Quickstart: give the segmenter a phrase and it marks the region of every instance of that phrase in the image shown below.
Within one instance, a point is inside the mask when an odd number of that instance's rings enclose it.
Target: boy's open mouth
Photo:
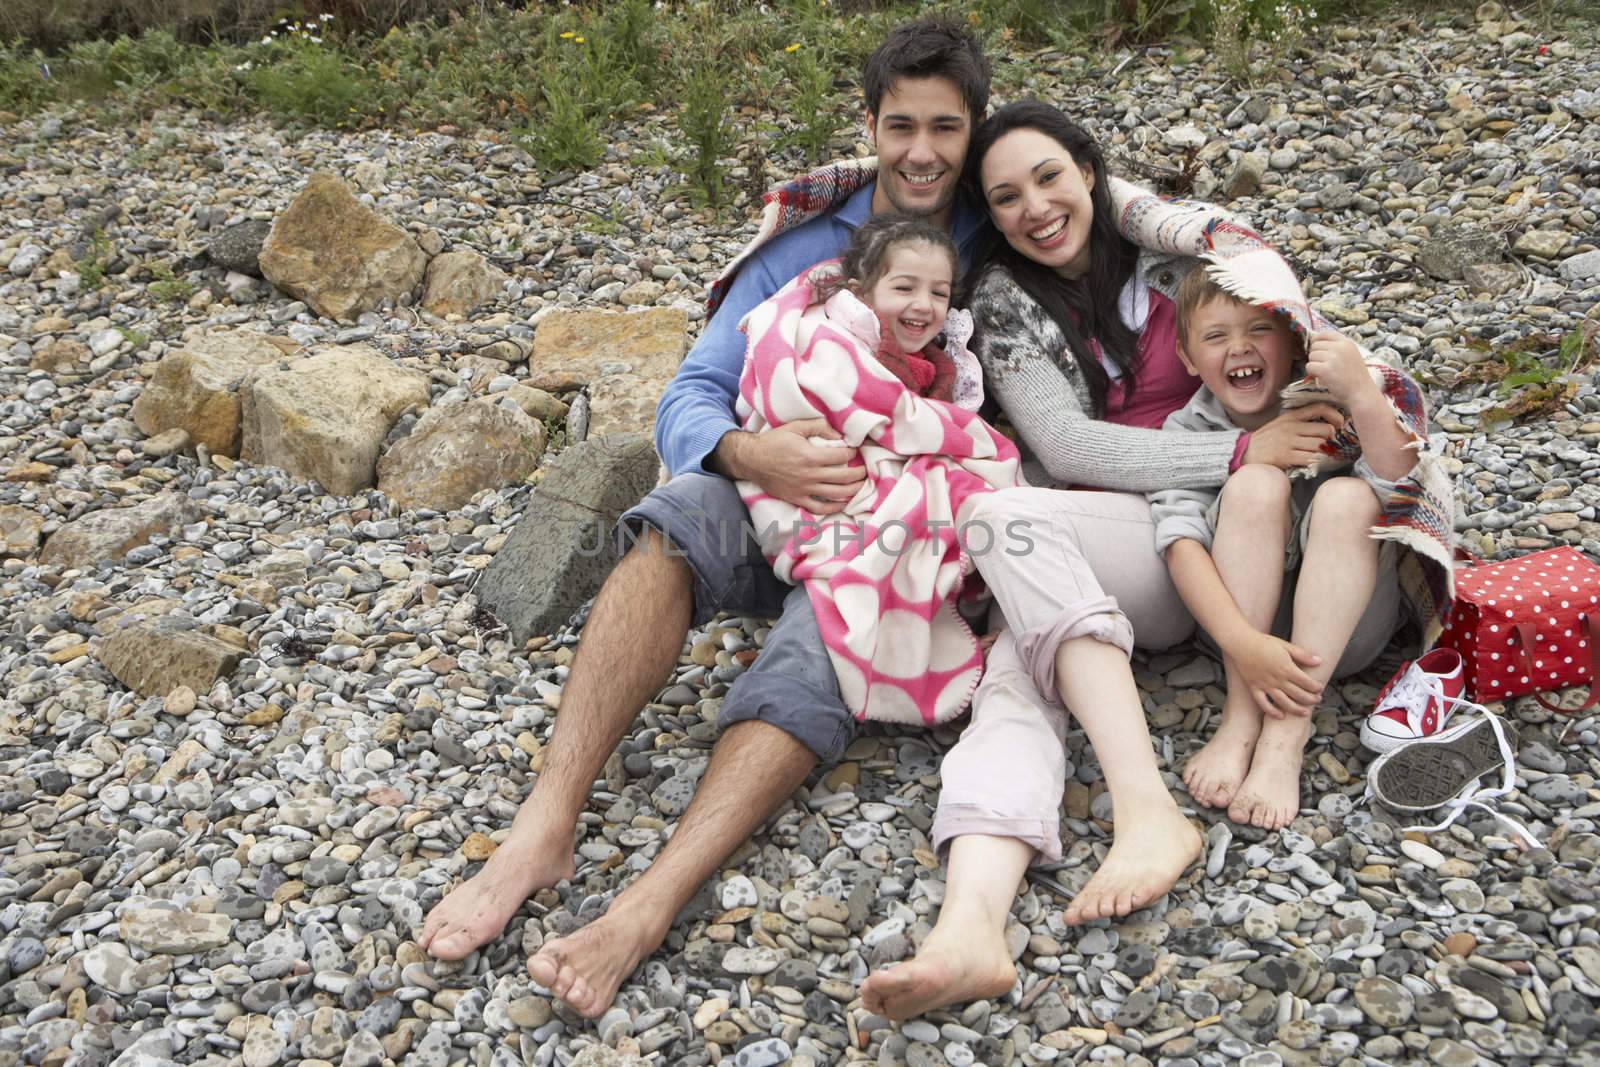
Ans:
[[[1230,388],[1244,391],[1253,391],[1262,387],[1265,381],[1264,368],[1259,367],[1235,368],[1225,374]]]

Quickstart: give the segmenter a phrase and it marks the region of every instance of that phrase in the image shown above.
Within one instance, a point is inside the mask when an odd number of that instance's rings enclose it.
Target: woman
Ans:
[[[1162,782],[1128,659],[1133,644],[1158,649],[1185,639],[1194,626],[1155,548],[1146,490],[1221,485],[1242,461],[1292,466],[1308,462],[1341,419],[1328,405],[1298,410],[1255,432],[1178,433],[1155,430],[1198,386],[1177,359],[1172,294],[1209,244],[1213,226],[1237,226],[1226,213],[1204,205],[1165,202],[1108,176],[1098,144],[1054,107],[1025,100],[997,110],[974,135],[965,171],[972,193],[987,206],[1000,239],[970,298],[978,329],[975,348],[993,393],[1035,461],[1027,467],[1032,485],[1093,486],[1122,492],[1015,489],[988,495],[973,518],[992,531],[1026,529],[1030,550],[974,554],[1008,626],[994,645],[967,730],[942,763],[943,789],[933,832],[936,847],[949,846],[947,893],[935,928],[911,962],[869,977],[861,992],[868,1008],[899,1019],[945,1004],[1004,994],[1017,977],[1002,932],[1019,882],[1031,861],[1061,856],[1057,810],[1063,784],[1066,713],[1077,716],[1102,766],[1116,816],[1116,834],[1106,860],[1066,910],[1069,923],[1128,914],[1165,894],[1200,853],[1201,840]]]

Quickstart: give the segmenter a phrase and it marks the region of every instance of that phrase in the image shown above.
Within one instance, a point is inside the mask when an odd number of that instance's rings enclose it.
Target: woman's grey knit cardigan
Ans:
[[[1025,475],[1032,486],[1088,486],[1132,492],[1177,488],[1217,487],[1224,483],[1240,435],[1238,431],[1197,433],[1128,427],[1094,418],[1090,390],[1054,319],[1020,287],[1006,268],[997,264],[989,266],[976,284],[971,302],[977,330],[972,349],[983,367],[986,385],[1020,435]],[[1171,299],[1183,277],[1202,260],[1143,249],[1135,266],[1151,288]]]

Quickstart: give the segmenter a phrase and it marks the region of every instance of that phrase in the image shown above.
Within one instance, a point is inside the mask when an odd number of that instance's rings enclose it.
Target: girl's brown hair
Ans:
[[[926,244],[945,253],[949,257],[952,273],[952,292],[955,288],[959,264],[956,246],[945,230],[921,218],[890,214],[874,216],[857,228],[849,246],[841,259],[838,273],[829,272],[826,276],[813,279],[819,301],[826,300],[842,288],[851,285],[863,290],[870,289],[881,277],[887,267],[889,254],[895,247],[906,244]]]

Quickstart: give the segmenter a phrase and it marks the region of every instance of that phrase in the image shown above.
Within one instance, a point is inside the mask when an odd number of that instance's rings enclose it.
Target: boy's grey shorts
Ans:
[[[809,597],[803,587],[787,585],[774,574],[751,533],[748,513],[732,480],[708,473],[685,473],[658,487],[619,518],[616,534],[620,551],[638,545],[645,525],[663,534],[670,543],[668,550],[684,558],[694,576],[693,624],[700,626],[722,611],[757,617],[778,617],[760,654],[751,667],[736,679],[721,703],[718,727],[757,718],[785,731],[814,752],[823,763],[836,762],[855,735],[857,722],[843,704],[831,660],[821,639]]]

